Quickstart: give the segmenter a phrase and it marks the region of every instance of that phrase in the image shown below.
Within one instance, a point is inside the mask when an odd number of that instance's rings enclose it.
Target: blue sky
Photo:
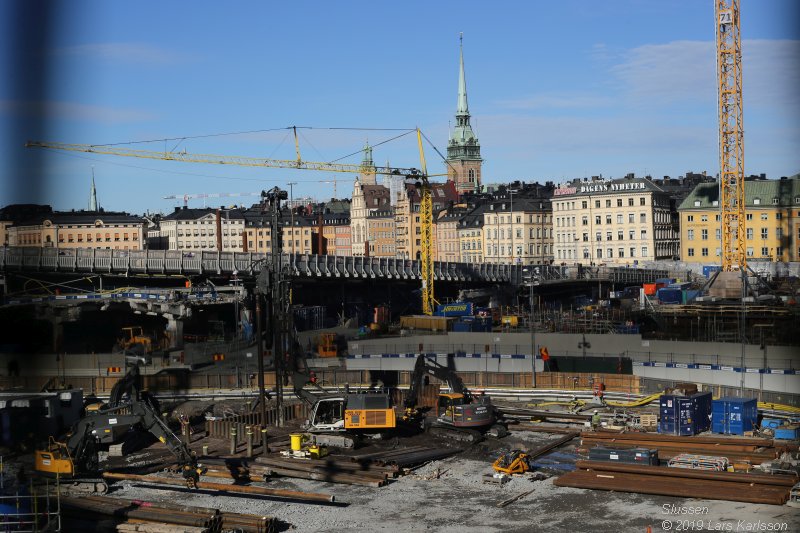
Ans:
[[[459,31],[463,34],[470,111],[484,159],[484,182],[563,180],[590,175],[619,176],[628,173],[678,176],[690,171],[718,172],[713,0],[653,0],[474,2],[152,2],[41,2],[21,0],[0,3],[0,205],[24,202],[48,203],[59,209],[86,208],[93,165],[100,202],[107,209],[135,212],[171,210],[179,201],[160,198],[171,194],[253,192],[294,181],[294,196],[332,197],[335,176],[340,196],[350,196],[353,178],[347,174],[203,165],[24,149],[26,139],[96,144],[185,137],[301,126],[301,153],[309,161],[330,161],[358,151],[367,140],[374,145],[398,134],[381,128],[420,128],[443,153],[456,106]],[[800,172],[800,3],[793,0],[742,0],[744,76],[745,171],[775,178]],[[294,159],[294,143],[284,130],[131,145],[137,148]],[[419,166],[415,139],[408,136],[375,148],[375,161],[400,166]],[[444,165],[432,149],[426,145],[429,173],[444,172]],[[372,131],[325,129],[342,127],[376,128]],[[341,161],[359,163],[359,154]],[[224,199],[225,204],[256,199]]]

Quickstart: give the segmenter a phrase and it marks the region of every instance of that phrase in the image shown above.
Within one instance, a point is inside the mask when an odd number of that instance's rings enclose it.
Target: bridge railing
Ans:
[[[246,252],[229,252],[181,250],[129,250],[82,248],[3,247],[0,251],[0,269],[11,270],[101,273],[193,274],[227,275],[235,271],[243,276],[255,275],[270,254]],[[296,277],[310,277],[377,278],[415,280],[421,280],[421,261],[400,258],[295,254],[283,254],[282,263]],[[434,279],[440,281],[482,281],[518,284],[521,280],[521,265],[478,263],[434,262]],[[547,267],[548,276],[558,279],[565,279],[563,269]]]

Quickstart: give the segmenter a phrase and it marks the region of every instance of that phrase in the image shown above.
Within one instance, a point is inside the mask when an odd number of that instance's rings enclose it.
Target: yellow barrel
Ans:
[[[290,447],[292,451],[300,451],[302,447],[302,443],[304,439],[304,434],[290,434]]]

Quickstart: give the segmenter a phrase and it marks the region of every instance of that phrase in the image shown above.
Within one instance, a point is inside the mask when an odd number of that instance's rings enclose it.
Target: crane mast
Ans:
[[[719,131],[721,235],[721,265],[723,272],[746,268],[745,237],[745,212],[742,83],[741,35],[740,30],[740,0],[715,0],[717,64],[719,119]]]

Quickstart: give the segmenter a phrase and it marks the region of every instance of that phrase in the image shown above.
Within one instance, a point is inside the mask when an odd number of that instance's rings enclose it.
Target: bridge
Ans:
[[[235,275],[243,278],[254,277],[267,262],[269,253],[168,250],[117,250],[86,248],[65,249],[30,247],[3,247],[0,251],[0,271],[7,272],[21,271],[29,272],[81,273],[120,275],[151,275],[220,276],[227,277]],[[422,280],[420,260],[397,258],[298,254],[282,254],[282,264],[296,278],[313,278]],[[614,267],[586,267],[579,265],[534,265],[541,283],[559,283],[582,280],[593,280],[620,283],[642,283],[669,276],[667,270]],[[523,265],[485,263],[434,262],[434,279],[438,281],[506,283],[516,285],[523,284]]]

